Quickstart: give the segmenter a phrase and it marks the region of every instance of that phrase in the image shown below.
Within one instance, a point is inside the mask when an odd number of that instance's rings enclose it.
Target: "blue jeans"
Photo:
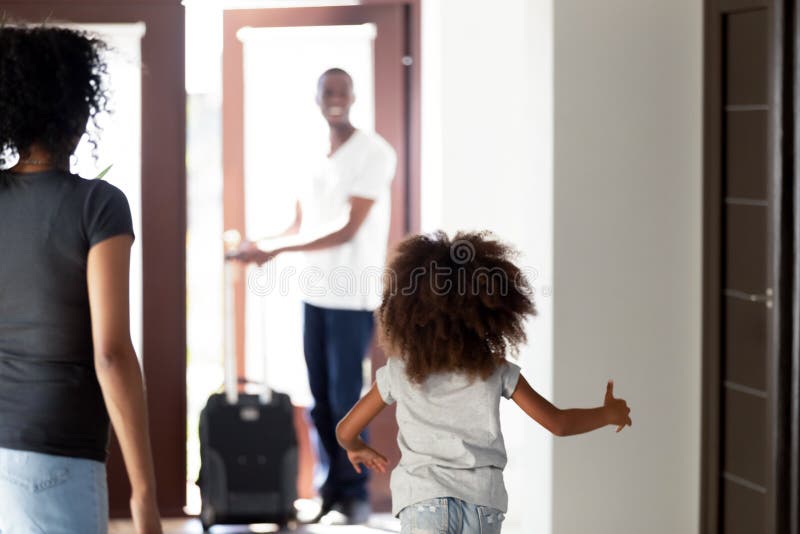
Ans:
[[[346,499],[367,499],[367,476],[365,469],[360,475],[354,470],[345,453],[336,440],[335,427],[360,398],[363,383],[362,372],[362,363],[367,354],[374,332],[373,312],[368,311],[321,308],[304,302],[304,322],[303,326],[304,348],[310,387],[314,400],[311,416],[317,431],[322,449],[329,462],[328,476],[320,490],[321,497],[330,503]]]
[[[503,521],[505,517],[503,513],[493,508],[467,503],[461,500],[447,497],[422,501],[406,507],[399,514],[401,522],[401,534],[500,534]]]
[[[0,448],[0,534],[105,534],[108,529],[108,502],[105,464],[93,460]]]

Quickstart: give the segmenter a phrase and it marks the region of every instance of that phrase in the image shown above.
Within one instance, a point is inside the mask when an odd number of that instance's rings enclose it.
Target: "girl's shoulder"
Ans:
[[[395,372],[400,370],[405,371],[405,366],[406,366],[405,362],[402,357],[396,356],[388,356],[385,366]]]
[[[521,367],[515,363],[503,358],[495,373],[499,380],[502,396],[506,398],[510,398],[515,390],[521,373]]]
[[[405,361],[399,357],[389,357],[383,369],[386,374],[394,384],[398,386],[407,382],[408,380]]]

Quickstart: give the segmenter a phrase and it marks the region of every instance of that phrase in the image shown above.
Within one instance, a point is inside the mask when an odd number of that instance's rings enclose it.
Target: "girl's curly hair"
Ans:
[[[86,129],[88,120],[94,121],[97,115],[107,109],[108,97],[103,81],[108,69],[102,55],[107,48],[104,42],[83,32],[57,27],[0,24],[0,168],[6,167],[9,156],[16,154],[24,157],[35,142],[55,157],[69,156]],[[96,140],[90,140],[96,149]]]
[[[432,373],[453,371],[484,379],[491,375],[508,352],[515,353],[526,338],[524,325],[526,317],[536,314],[531,288],[521,269],[511,261],[517,255],[513,248],[499,241],[489,232],[457,233],[452,240],[442,230],[432,234],[411,236],[399,244],[387,268],[382,303],[377,312],[380,342],[390,355],[403,359],[409,379],[419,384]]]

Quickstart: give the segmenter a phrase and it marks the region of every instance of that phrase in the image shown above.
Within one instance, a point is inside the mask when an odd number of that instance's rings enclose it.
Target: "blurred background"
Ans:
[[[797,314],[794,177],[794,2],[779,0],[368,0],[356,1],[260,0],[113,0],[0,2],[0,9],[19,19],[61,21],[97,32],[112,43],[110,74],[115,110],[106,118],[97,162],[82,148],[74,165],[85,177],[113,165],[105,179],[123,188],[131,202],[137,235],[132,291],[134,334],[147,378],[163,513],[174,518],[199,513],[197,415],[223,379],[222,234],[229,229],[251,237],[277,232],[291,223],[297,185],[307,171],[308,154],[327,150],[327,128],[314,102],[317,76],[328,67],[343,67],[353,75],[357,100],[352,115],[354,126],[382,134],[395,148],[400,162],[393,187],[391,243],[412,231],[490,229],[517,246],[536,291],[538,312],[518,361],[535,389],[562,408],[600,405],[608,378],[632,408],[633,426],[618,435],[611,428],[575,438],[554,438],[509,403],[502,405],[510,502],[504,533],[798,533]],[[272,387],[290,393],[300,416],[312,401],[306,385],[300,333],[300,299],[291,275],[295,259],[286,255],[270,267],[288,279],[268,294],[248,289],[248,272],[241,272],[236,287],[237,362],[249,377],[262,377],[265,364]],[[111,461],[112,512],[124,514],[128,508],[124,473],[118,455]],[[394,422],[388,413],[371,429],[376,443],[396,455]],[[372,503],[379,514],[389,510],[388,478],[372,479]],[[301,483],[301,496],[314,496],[313,431]],[[365,375],[386,359],[375,349]]]

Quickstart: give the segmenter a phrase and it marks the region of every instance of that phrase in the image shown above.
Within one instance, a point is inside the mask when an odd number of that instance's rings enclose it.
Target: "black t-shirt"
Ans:
[[[109,420],[93,365],[93,348],[86,274],[88,252],[93,245],[113,236],[133,233],[130,210],[124,194],[117,188],[102,180],[89,180],[61,171],[0,176],[0,447],[105,461],[107,448]]]

